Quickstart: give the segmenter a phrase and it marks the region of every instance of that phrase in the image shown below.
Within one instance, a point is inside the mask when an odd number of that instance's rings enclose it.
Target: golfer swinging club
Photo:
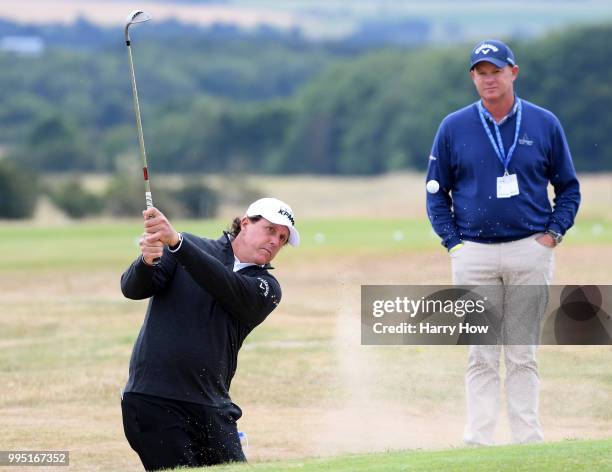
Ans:
[[[138,454],[146,470],[156,470],[184,466],[198,467],[245,460],[235,424],[243,412],[231,400],[228,392],[236,369],[238,352],[246,336],[276,308],[281,298],[280,284],[269,272],[271,261],[286,243],[297,247],[300,237],[294,223],[293,211],[288,205],[274,198],[262,198],[249,206],[244,217],[234,219],[231,229],[215,241],[176,231],[165,216],[155,207],[143,211],[145,232],[140,240],[141,254],[121,277],[122,294],[131,299],[150,299],[144,322],[134,347],[129,368],[129,377],[121,402],[125,435],[130,445]]]

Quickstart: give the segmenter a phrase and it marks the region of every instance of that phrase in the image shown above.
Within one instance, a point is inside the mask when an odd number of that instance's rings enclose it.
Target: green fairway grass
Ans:
[[[423,472],[443,471],[448,472],[512,472],[523,471],[546,472],[602,472],[612,470],[612,440],[603,441],[568,441],[547,444],[455,449],[440,451],[393,452],[382,454],[354,455],[325,459],[316,459],[247,465],[233,465],[191,470],[210,470],[228,472],[240,472],[251,470],[258,472],[292,471],[309,472],[329,471],[338,472],[392,472],[396,471]]]
[[[62,269],[75,269],[95,266],[101,268],[121,267],[138,254],[138,238],[142,231],[140,222],[135,220],[119,222],[88,222],[80,224],[70,224],[53,227],[35,227],[18,224],[0,226],[0,252],[3,256],[0,265],[0,270],[28,270],[45,268]],[[439,248],[439,238],[435,235],[426,219],[353,219],[303,220],[299,226],[302,239],[299,257],[315,252],[319,254],[344,252],[381,253]],[[582,219],[568,233],[564,245],[581,244],[612,244],[612,220],[594,219]],[[189,232],[208,237],[216,237],[228,226],[226,221],[214,220],[192,221],[194,220],[174,222],[176,230]],[[293,256],[291,251],[280,253],[279,259]]]

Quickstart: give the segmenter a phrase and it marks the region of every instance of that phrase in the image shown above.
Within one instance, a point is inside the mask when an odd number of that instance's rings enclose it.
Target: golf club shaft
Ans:
[[[136,118],[136,122],[138,134],[140,155],[143,169],[143,173],[145,185],[145,193],[146,207],[149,208],[153,206],[152,196],[150,186],[144,140],[138,96],[134,68],[130,43],[127,43],[128,54],[130,67],[134,109]]]
[[[146,207],[149,208],[153,207],[153,203],[149,180],[145,146],[141,118],[136,82],[132,56],[130,41],[126,41],[128,53],[131,76],[134,110],[135,112],[139,143],[140,154],[143,170],[143,174],[145,186],[145,195]],[[160,258],[155,258],[152,265],[156,265],[160,263]]]

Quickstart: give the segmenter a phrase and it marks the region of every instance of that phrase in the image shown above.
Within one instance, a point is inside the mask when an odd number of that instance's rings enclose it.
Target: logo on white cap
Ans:
[[[300,241],[300,237],[295,225],[295,219],[291,207],[279,199],[267,197],[269,198],[262,198],[252,203],[248,208],[246,213],[246,217],[261,216],[271,222],[277,224],[282,225],[287,227],[289,231],[288,243],[293,246],[298,246]]]
[[[279,209],[278,213],[285,216],[291,221],[292,225],[295,225],[295,221],[291,212],[291,211],[284,208],[280,208],[282,209]]]

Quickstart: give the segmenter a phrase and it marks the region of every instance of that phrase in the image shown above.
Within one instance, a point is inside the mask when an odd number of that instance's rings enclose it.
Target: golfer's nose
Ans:
[[[272,246],[275,247],[275,248],[281,246],[280,235],[277,234],[272,236],[270,241]]]

